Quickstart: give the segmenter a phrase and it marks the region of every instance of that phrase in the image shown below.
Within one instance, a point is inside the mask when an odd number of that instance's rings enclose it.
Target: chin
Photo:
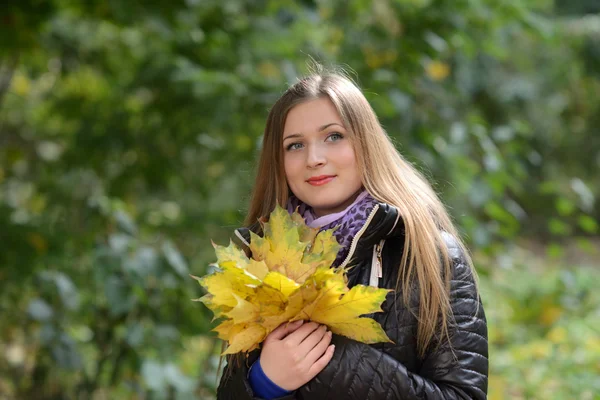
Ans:
[[[328,201],[330,202],[316,202],[311,206],[313,209],[320,210],[321,212],[321,216],[338,212],[343,210],[343,208],[340,209],[341,205],[342,207],[343,202],[332,202]]]
[[[325,209],[333,207],[337,204],[335,201],[332,201],[332,196],[324,194],[316,196],[308,196],[305,202],[312,207],[315,208]]]

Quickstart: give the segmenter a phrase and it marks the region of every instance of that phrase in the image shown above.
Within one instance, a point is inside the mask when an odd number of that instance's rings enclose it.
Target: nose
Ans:
[[[320,167],[327,163],[326,158],[325,151],[318,146],[313,145],[308,147],[306,165],[307,163],[307,167],[312,169]]]

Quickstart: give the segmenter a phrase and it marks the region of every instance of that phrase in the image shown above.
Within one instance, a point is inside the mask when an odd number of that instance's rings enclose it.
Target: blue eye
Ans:
[[[301,148],[302,146],[302,144],[300,143],[293,143],[289,145],[288,145],[286,149],[289,151],[292,150],[297,150]]]
[[[327,139],[328,141],[332,141],[333,142],[338,141],[344,138],[345,137],[341,134],[336,132],[328,136]]]

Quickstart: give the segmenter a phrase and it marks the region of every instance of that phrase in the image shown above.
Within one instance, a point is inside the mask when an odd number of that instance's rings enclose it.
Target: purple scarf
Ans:
[[[304,203],[294,196],[291,196],[287,204],[287,212],[292,213],[297,208],[309,227],[317,228],[321,231],[339,226],[340,227],[333,233],[341,247],[332,266],[339,266],[345,259],[349,252],[352,240],[360,229],[362,228],[370,212],[378,201],[371,196],[368,192],[362,191],[352,204],[342,211],[320,217],[316,217],[311,207]]]

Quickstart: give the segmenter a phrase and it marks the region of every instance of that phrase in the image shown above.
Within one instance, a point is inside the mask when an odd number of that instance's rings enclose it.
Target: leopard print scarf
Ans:
[[[286,207],[290,214],[297,209],[309,226],[317,228],[321,231],[338,227],[338,229],[333,233],[341,247],[332,266],[339,266],[345,259],[349,252],[352,241],[356,234],[363,226],[369,214],[378,201],[364,190],[349,207],[335,215],[333,222],[330,215],[318,218],[314,214],[311,207],[301,201],[296,196],[291,196]],[[325,225],[321,225],[324,221]]]

